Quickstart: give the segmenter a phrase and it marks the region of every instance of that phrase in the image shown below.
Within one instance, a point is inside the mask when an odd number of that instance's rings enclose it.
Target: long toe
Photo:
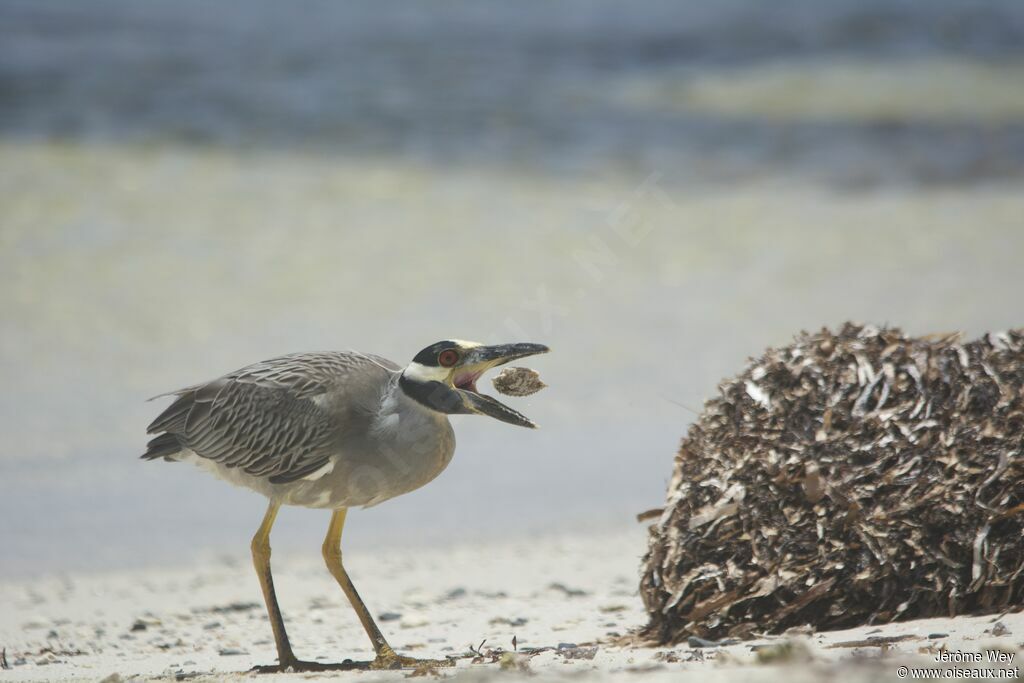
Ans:
[[[281,664],[257,666],[253,667],[252,672],[262,674],[296,673],[311,672],[366,670],[374,667],[375,662],[347,660],[335,663],[295,660]]]

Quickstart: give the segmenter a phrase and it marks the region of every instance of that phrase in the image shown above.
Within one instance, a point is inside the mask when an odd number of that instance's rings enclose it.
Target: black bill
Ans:
[[[469,412],[485,415],[513,425],[531,428],[538,427],[529,418],[489,396],[480,393],[476,390],[475,381],[478,376],[487,370],[521,358],[549,352],[549,346],[533,343],[514,343],[508,344],[475,347],[467,353],[460,365],[462,370],[468,373],[466,382],[456,382],[456,391],[462,399],[465,409]]]

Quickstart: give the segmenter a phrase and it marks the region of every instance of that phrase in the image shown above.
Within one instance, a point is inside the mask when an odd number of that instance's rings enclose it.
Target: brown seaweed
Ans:
[[[693,636],[712,639],[781,632],[805,624],[821,630],[925,617],[988,613],[1019,609],[1024,601],[1024,345],[1024,330],[990,334],[966,344],[955,334],[908,339],[900,331],[848,323],[838,332],[803,333],[789,347],[770,349],[735,378],[725,381],[689,430],[676,457],[665,508],[650,529],[649,547],[642,566],[641,594],[651,619],[640,635],[659,644],[675,644]]]

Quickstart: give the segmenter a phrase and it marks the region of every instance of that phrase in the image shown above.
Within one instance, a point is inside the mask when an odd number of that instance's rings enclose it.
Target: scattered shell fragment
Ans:
[[[1024,605],[1024,397],[1024,329],[989,335],[965,344],[955,333],[911,339],[897,330],[847,323],[837,332],[802,333],[790,346],[768,350],[736,377],[721,383],[718,396],[708,401],[679,448],[663,514],[652,518],[648,551],[642,567],[641,593],[650,618],[643,635],[662,646],[684,642],[691,636],[708,639],[780,632],[803,624],[825,631],[916,618],[1004,612]]]
[[[539,373],[529,368],[519,367],[510,367],[504,369],[492,379],[493,386],[500,393],[511,396],[526,396],[534,394],[547,386],[540,378]]]

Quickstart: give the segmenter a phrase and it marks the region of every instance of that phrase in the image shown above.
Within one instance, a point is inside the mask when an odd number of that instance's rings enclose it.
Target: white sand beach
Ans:
[[[424,550],[353,551],[345,556],[354,580],[396,649],[419,658],[455,658],[455,667],[418,672],[456,680],[635,680],[639,672],[645,680],[807,681],[838,677],[844,680],[901,680],[898,666],[1013,669],[1024,631],[1024,617],[1018,614],[926,620],[826,633],[804,632],[715,647],[648,647],[626,644],[622,638],[644,623],[645,615],[636,588],[636,572],[645,541],[640,525],[632,530],[582,537],[505,540]],[[319,680],[396,681],[412,675],[411,671],[366,671],[270,675],[248,673],[254,665],[275,663],[274,645],[254,573],[245,558],[236,556],[195,566],[25,580],[1,583],[0,640],[9,668],[0,672],[1,681],[263,680],[268,681]],[[277,587],[294,648],[300,657],[319,661],[368,660],[373,654],[357,620],[312,548],[308,555],[275,557]],[[936,664],[935,653],[944,649],[951,653],[982,652],[987,662]],[[989,650],[1015,654],[1011,662],[988,664]]]

